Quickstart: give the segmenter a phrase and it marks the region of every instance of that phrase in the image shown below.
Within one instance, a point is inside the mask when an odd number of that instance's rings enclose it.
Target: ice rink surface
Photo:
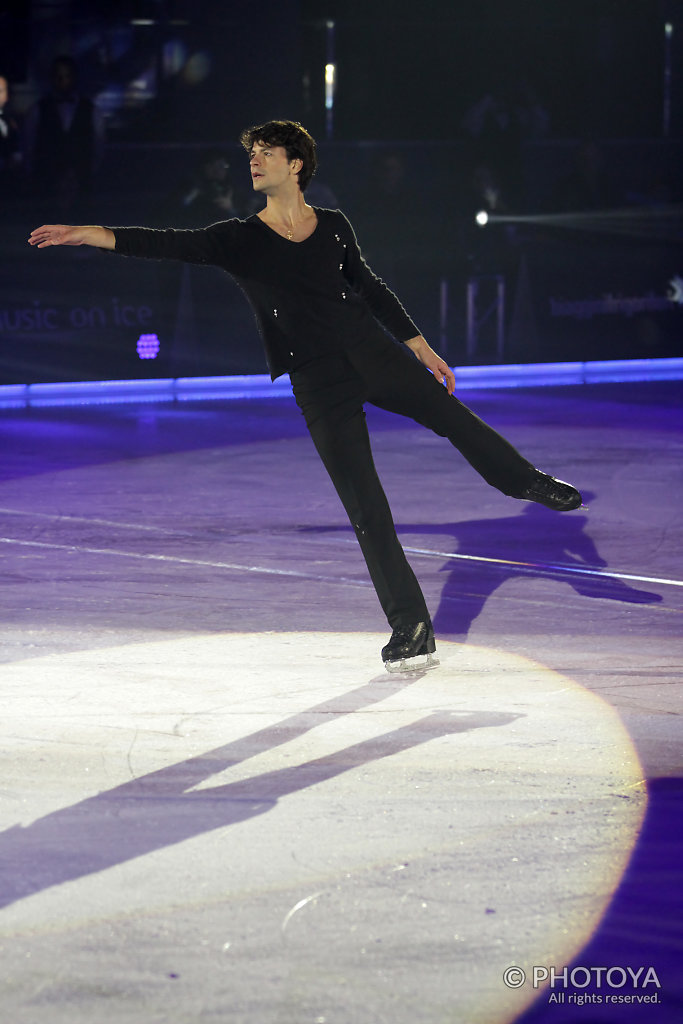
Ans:
[[[469,393],[462,397],[538,466],[580,486],[589,509],[561,515],[510,499],[489,488],[445,441],[391,414],[368,410],[375,457],[401,536],[432,610],[441,665],[424,674],[388,676],[378,653],[389,635],[349,526],[291,399],[3,411],[1,415],[0,550],[2,561],[0,924],[2,1017],[13,1024],[252,1022],[263,1024],[459,1024],[680,1021],[683,1017],[681,977],[681,677],[683,586],[683,384],[670,382]]]

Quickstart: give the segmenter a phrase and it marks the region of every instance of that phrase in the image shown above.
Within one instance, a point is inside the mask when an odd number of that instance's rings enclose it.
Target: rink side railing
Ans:
[[[225,376],[21,384],[0,385],[0,408],[11,408],[155,402],[182,402],[186,401],[272,399],[292,397],[291,385],[286,375],[272,383],[268,375],[246,375],[242,376]],[[675,380],[683,379],[683,358],[646,359],[455,367],[456,390],[596,384],[600,383]]]

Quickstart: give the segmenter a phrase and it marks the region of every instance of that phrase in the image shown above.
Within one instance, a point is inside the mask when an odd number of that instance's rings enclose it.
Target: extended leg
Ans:
[[[572,486],[540,472],[504,438],[455,397],[449,395],[444,387],[404,349],[394,344],[382,373],[373,372],[369,400],[382,408],[408,416],[448,439],[487,482],[509,496],[540,502],[548,507],[562,511],[580,507],[582,497]]]

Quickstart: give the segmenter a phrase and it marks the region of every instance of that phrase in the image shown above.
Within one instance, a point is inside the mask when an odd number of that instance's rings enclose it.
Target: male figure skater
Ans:
[[[538,470],[497,433],[453,396],[455,381],[452,370],[429,345],[394,294],[364,261],[350,223],[340,211],[315,208],[305,203],[304,192],[317,166],[315,141],[300,124],[290,121],[272,121],[245,130],[239,139],[249,155],[253,189],[267,198],[264,210],[244,220],[232,219],[194,230],[45,225],[33,231],[28,242],[37,247],[86,244],[132,256],[219,265],[243,288],[256,314],[272,378],[289,371],[295,397],[315,445],[352,523],[380,602],[393,632],[381,655],[389,672],[436,665],[434,632],[423,594],[398,540],[388,503],[374,466],[363,406],[365,402],[409,417],[449,440],[490,484],[510,496],[539,503],[562,512],[580,507],[582,498],[575,488]]]

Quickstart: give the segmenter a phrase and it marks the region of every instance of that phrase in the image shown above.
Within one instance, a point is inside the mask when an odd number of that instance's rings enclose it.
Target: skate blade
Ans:
[[[407,674],[419,672],[423,672],[436,667],[440,664],[439,660],[434,653],[433,654],[417,655],[413,657],[385,663],[386,670],[391,673],[402,673]]]

